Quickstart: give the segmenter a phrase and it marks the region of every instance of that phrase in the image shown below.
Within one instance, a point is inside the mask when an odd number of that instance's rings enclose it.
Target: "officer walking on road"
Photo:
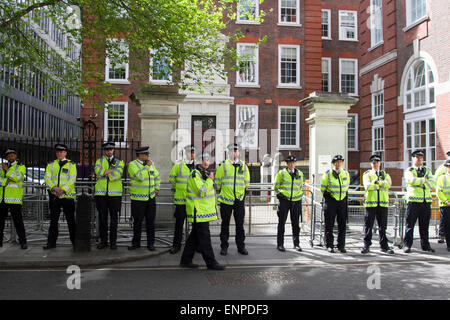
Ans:
[[[0,175],[0,247],[3,247],[3,239],[5,223],[8,211],[10,211],[12,220],[17,233],[21,249],[27,249],[27,243],[24,224],[22,214],[23,186],[25,171],[25,166],[19,163],[17,159],[17,155],[15,150],[9,149],[5,153],[5,157],[8,162],[2,164]]]
[[[335,155],[332,160],[333,169],[328,171],[322,175],[321,184],[321,190],[325,200],[324,207],[326,248],[329,253],[334,253],[334,241],[333,230],[336,217],[337,217],[338,231],[337,248],[342,253],[346,253],[345,245],[346,227],[348,213],[347,198],[347,194],[350,182],[350,175],[343,167],[344,158],[340,155]]]
[[[299,222],[302,212],[302,196],[303,192],[302,188],[303,184],[303,173],[299,170],[295,168],[295,164],[296,158],[290,154],[285,160],[288,167],[279,171],[276,175],[275,180],[275,191],[279,200],[278,208],[277,212],[278,218],[277,249],[282,252],[285,252],[284,241],[285,226],[289,211],[291,220],[294,249],[300,252],[302,251],[299,240],[300,229]]]
[[[220,193],[218,200],[220,203],[220,212],[222,221],[220,237],[221,243],[220,255],[227,255],[229,234],[229,226],[232,213],[236,224],[236,233],[235,240],[239,254],[248,255],[248,251],[245,247],[245,233],[244,229],[245,207],[245,202],[246,190],[250,182],[250,176],[248,167],[244,162],[239,160],[239,146],[235,143],[228,146],[230,158],[221,163],[216,172],[216,189]]]
[[[438,243],[444,243],[445,241],[445,229],[444,220],[441,215],[441,217],[439,223],[439,236]],[[445,174],[446,172],[445,164],[443,164],[436,170],[435,175],[435,181],[437,182],[440,176]],[[448,160],[450,160],[450,151],[448,151],[447,154]]]
[[[169,252],[173,254],[177,253],[181,248],[182,239],[184,222],[186,217],[186,197],[187,181],[191,172],[196,167],[195,156],[195,149],[194,145],[189,145],[184,148],[187,159],[183,159],[172,167],[169,178],[169,181],[173,186],[175,190],[174,195],[174,199],[175,209],[174,216],[176,220],[172,247]]]
[[[107,142],[102,145],[105,153],[101,158],[97,159],[94,169],[97,180],[94,193],[99,217],[99,224],[100,242],[97,246],[98,249],[103,249],[108,247],[108,210],[110,218],[109,239],[110,249],[117,250],[117,234],[118,216],[121,208],[123,188],[122,181],[124,166],[124,162],[114,156],[114,150],[115,144],[112,142]]]
[[[412,153],[412,158],[413,166],[409,167],[404,173],[404,176],[407,188],[407,192],[406,199],[407,203],[406,212],[406,225],[403,248],[405,253],[410,253],[413,242],[414,227],[418,218],[419,221],[419,230],[421,242],[421,247],[423,251],[431,252],[435,252],[435,250],[431,248],[429,241],[429,224],[431,216],[431,205],[432,199],[431,192],[436,183],[430,169],[423,165],[424,152],[420,150],[417,150]]]
[[[160,180],[159,173],[149,158],[149,146],[136,148],[137,159],[128,164],[128,173],[130,180],[131,213],[133,218],[133,234],[132,245],[127,248],[131,251],[141,247],[141,241],[142,223],[145,217],[146,222],[147,244],[147,249],[154,252],[156,205],[156,196],[158,196],[160,188]]]
[[[393,250],[389,248],[386,233],[388,217],[389,197],[389,189],[392,185],[392,181],[388,173],[383,170],[380,170],[381,164],[381,157],[378,155],[373,155],[368,159],[371,163],[372,169],[365,172],[363,176],[363,182],[365,190],[364,207],[365,207],[364,228],[364,246],[361,252],[363,254],[369,253],[372,242],[372,231],[375,219],[377,220],[379,231],[379,240],[381,251],[385,253],[394,254]]]
[[[198,248],[202,255],[208,269],[217,270],[223,270],[225,267],[219,264],[215,258],[210,236],[209,223],[211,221],[217,220],[217,211],[216,196],[214,186],[214,174],[208,170],[210,163],[210,155],[206,152],[202,152],[199,157],[200,164],[192,171],[188,180],[187,189],[186,204],[187,220],[192,223],[192,228],[185,245],[180,262],[180,266],[186,268],[196,268],[199,266],[192,262],[195,252]]]
[[[70,239],[73,247],[75,243],[76,224],[75,219],[75,185],[77,174],[77,170],[76,165],[70,160],[66,158],[68,149],[66,145],[62,144],[55,144],[55,150],[57,159],[47,165],[44,177],[45,183],[49,191],[50,225],[47,244],[43,249],[48,250],[56,247],[57,240],[59,232],[58,224],[62,207],[68,226]]]
[[[437,183],[437,195],[439,200],[441,219],[444,223],[443,226],[445,227],[444,232],[445,239],[447,247],[447,251],[450,251],[450,158],[444,163],[444,167],[446,172],[438,178]]]

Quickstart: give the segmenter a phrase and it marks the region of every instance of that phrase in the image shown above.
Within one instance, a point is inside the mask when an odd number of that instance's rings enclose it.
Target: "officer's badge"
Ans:
[[[62,169],[62,172],[66,174],[68,173],[68,169],[67,168],[63,168],[65,169]]]

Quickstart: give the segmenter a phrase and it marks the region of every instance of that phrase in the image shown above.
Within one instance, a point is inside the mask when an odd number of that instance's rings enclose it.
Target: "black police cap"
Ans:
[[[149,146],[143,146],[145,147],[140,147],[135,149],[136,154],[147,154],[151,153],[149,151]]]
[[[370,162],[379,162],[381,161],[381,157],[379,155],[373,154],[375,155],[372,155],[369,159]]]
[[[68,147],[66,145],[62,144],[56,144],[55,146],[55,150],[58,151],[67,151],[68,149]]]
[[[184,149],[186,152],[195,153],[195,146],[192,144],[185,146]]]
[[[227,147],[228,150],[239,150],[240,148],[238,144],[236,143],[231,143],[233,144],[229,144]]]
[[[112,142],[106,142],[102,144],[103,149],[111,149],[115,148],[115,144]]]
[[[292,155],[290,155],[284,160],[287,162],[294,162],[296,161],[296,157]]]
[[[450,159],[447,159],[445,163],[444,162],[444,166],[450,167]]]
[[[332,164],[333,163],[337,161],[340,160],[344,161],[344,159],[342,155],[335,155],[332,160]]]
[[[11,149],[7,149],[4,154],[5,157],[10,154],[12,153],[17,154],[15,150]]]
[[[412,152],[412,157],[416,157],[419,156],[423,157],[424,155],[424,154],[423,150],[414,150],[416,151]]]

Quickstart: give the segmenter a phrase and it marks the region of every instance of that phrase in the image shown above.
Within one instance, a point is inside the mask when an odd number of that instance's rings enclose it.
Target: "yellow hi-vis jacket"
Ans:
[[[217,216],[216,195],[213,180],[208,177],[205,181],[198,169],[194,169],[189,176],[187,187],[186,204],[187,222],[205,222],[217,220]]]
[[[439,199],[439,206],[442,207],[448,207],[448,206],[445,201],[450,201],[450,174],[445,174],[441,175],[438,179],[437,184],[437,195]]]
[[[329,192],[334,199],[338,201],[345,199],[350,183],[350,175],[346,170],[342,169],[339,174],[337,179],[333,174],[333,170],[329,170],[324,174],[322,175],[321,182],[321,189],[322,193]]]
[[[410,167],[404,172],[404,176],[407,188],[406,201],[409,202],[432,202],[432,197],[431,192],[435,185],[435,181],[430,169],[423,165],[424,172],[423,177],[418,177],[418,173],[414,167]],[[421,184],[424,187],[420,187]]]
[[[392,185],[392,181],[390,175],[386,172],[380,169],[380,178],[377,174],[375,170],[369,170],[364,173],[363,178],[363,182],[365,190],[364,207],[378,207],[376,206],[385,207],[389,207],[389,189]]]
[[[2,168],[0,175],[0,203],[3,202],[9,204],[22,204],[23,198],[23,186],[25,171],[25,166],[20,164],[16,161],[12,164],[11,164],[6,172]]]
[[[174,196],[174,204],[179,205],[186,205],[186,192],[188,179],[190,175],[191,171],[184,160],[183,160],[173,166],[170,172],[169,178],[169,182],[172,184],[175,189]]]
[[[104,156],[96,160],[94,170],[97,180],[95,187],[95,196],[122,196],[123,192],[123,188],[122,179],[124,167],[124,162],[114,157],[112,160],[111,166],[107,158],[108,157]],[[104,176],[105,171],[110,169],[115,170],[106,176]]]
[[[302,188],[303,184],[303,173],[298,169],[294,169],[297,174],[293,179],[287,168],[281,170],[276,174],[275,181],[275,186],[274,188],[276,193],[280,193],[285,196],[287,200],[292,201],[298,201],[302,200],[303,190]]]
[[[233,165],[229,159],[228,159],[221,163],[216,172],[215,179],[215,183],[217,191],[220,192],[218,199],[219,202],[230,205],[234,204],[236,199],[240,201],[244,200],[246,188],[250,185],[250,177],[249,170],[247,166],[243,161],[239,161],[239,165]]]
[[[130,200],[145,201],[155,198],[156,192],[160,190],[160,180],[159,173],[156,169],[153,164],[151,166],[147,165],[144,166],[139,160],[134,160],[128,164],[128,172],[130,180]]]
[[[65,159],[68,161],[61,167],[58,160],[53,161],[47,165],[44,177],[45,183],[51,192],[55,186],[61,188],[66,192],[59,198],[64,199],[75,199],[76,195],[75,190],[75,184],[77,176],[77,171],[76,164],[72,163],[71,160]]]

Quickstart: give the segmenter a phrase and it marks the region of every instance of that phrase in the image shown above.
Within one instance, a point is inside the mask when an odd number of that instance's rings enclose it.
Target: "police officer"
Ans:
[[[50,225],[47,244],[43,249],[48,250],[56,247],[57,240],[59,232],[58,227],[58,223],[62,207],[68,226],[71,243],[74,245],[75,239],[76,224],[74,215],[75,211],[75,185],[77,174],[76,164],[66,158],[68,149],[66,145],[62,144],[55,144],[55,150],[57,159],[47,165],[44,177],[45,183],[49,191]]]
[[[222,220],[220,237],[221,243],[220,255],[226,255],[229,245],[228,241],[229,237],[229,226],[232,213],[236,224],[236,233],[235,240],[239,254],[248,255],[248,251],[245,247],[245,233],[244,229],[245,203],[246,188],[249,186],[250,176],[248,168],[244,161],[239,161],[239,147],[236,143],[228,145],[230,159],[226,159],[218,168],[216,172],[216,189],[220,193],[218,200],[220,203],[220,211]]]
[[[176,220],[172,247],[169,252],[173,254],[177,253],[181,248],[184,221],[186,217],[186,195],[187,181],[191,172],[196,167],[195,156],[195,149],[194,145],[189,145],[184,148],[187,159],[183,159],[172,167],[169,178],[169,181],[175,189],[174,196],[175,211],[174,216]]]
[[[419,230],[421,241],[421,247],[423,251],[431,252],[435,252],[435,250],[431,248],[429,241],[429,223],[431,216],[431,205],[432,199],[431,192],[436,183],[430,169],[423,165],[423,160],[424,154],[422,150],[417,150],[412,153],[412,158],[413,166],[409,167],[404,173],[404,176],[407,188],[406,201],[407,201],[406,214],[406,226],[404,240],[404,247],[403,249],[405,253],[410,253],[413,242],[413,234],[416,221],[419,220]]]
[[[156,206],[156,197],[159,193],[160,187],[160,180],[159,173],[149,158],[149,146],[136,148],[137,159],[128,164],[128,173],[130,180],[130,188],[131,210],[133,221],[133,234],[132,245],[128,247],[129,250],[140,249],[141,241],[142,224],[144,217],[146,221],[147,247],[148,251],[154,251]]]
[[[347,194],[350,182],[350,175],[343,167],[344,158],[340,155],[335,155],[332,160],[333,169],[328,171],[322,175],[321,184],[321,188],[325,201],[324,205],[325,227],[326,248],[329,253],[334,253],[334,241],[333,230],[336,217],[337,217],[338,231],[337,248],[342,253],[346,253],[345,245],[346,225],[348,212],[347,201]]]
[[[8,162],[6,163],[2,163],[2,168],[0,174],[0,246],[2,248],[5,223],[8,211],[10,211],[12,220],[17,233],[21,249],[28,249],[22,214],[23,186],[25,170],[25,166],[21,164],[17,161],[17,155],[15,150],[7,149],[5,153],[5,157]]]
[[[442,215],[439,224],[439,236],[438,243],[444,243],[445,241],[445,231],[444,219],[442,219]],[[446,163],[444,163],[436,170],[435,175],[435,181],[437,182],[440,176],[445,174],[446,173],[446,169],[444,165]],[[448,159],[450,159],[450,151],[448,151],[447,154]]]
[[[278,223],[277,242],[277,249],[282,252],[285,252],[284,243],[285,224],[289,213],[289,211],[291,220],[294,249],[301,252],[302,250],[299,244],[299,237],[300,229],[299,222],[302,211],[302,196],[303,192],[302,188],[303,184],[303,173],[299,170],[295,168],[295,164],[296,158],[290,154],[285,160],[288,167],[279,171],[276,175],[275,180],[275,191],[279,200],[277,213],[279,221]]]
[[[99,217],[99,222],[100,242],[97,246],[98,249],[105,249],[108,245],[108,210],[110,218],[110,232],[109,237],[110,249],[117,250],[117,235],[118,215],[120,211],[123,189],[122,181],[124,166],[124,162],[114,156],[114,150],[115,144],[111,142],[107,142],[102,145],[105,154],[95,162],[94,170],[97,180],[94,193]]]
[[[365,207],[364,228],[364,246],[360,253],[364,254],[369,253],[372,242],[372,230],[376,217],[379,229],[379,241],[382,253],[394,254],[393,250],[389,248],[386,234],[388,215],[389,199],[389,195],[388,191],[392,184],[392,180],[388,173],[383,170],[380,170],[381,164],[381,156],[374,154],[369,159],[372,169],[365,172],[363,176],[363,182],[365,190],[364,207]]]
[[[440,212],[441,216],[441,221],[443,221],[444,231],[445,240],[447,245],[447,251],[450,251],[450,158],[443,165],[446,171],[444,174],[440,175],[437,181],[437,195],[439,199]]]
[[[217,211],[216,198],[214,186],[214,174],[208,170],[210,163],[210,155],[206,152],[199,154],[199,162],[201,159],[201,164],[196,166],[196,168],[192,171],[188,180],[187,189],[186,204],[187,220],[192,223],[192,228],[185,245],[180,262],[180,266],[186,268],[196,268],[199,266],[192,262],[196,250],[198,249],[201,253],[208,269],[219,270],[223,270],[224,266],[220,265],[215,258],[211,242],[209,223],[211,221],[217,220]]]

